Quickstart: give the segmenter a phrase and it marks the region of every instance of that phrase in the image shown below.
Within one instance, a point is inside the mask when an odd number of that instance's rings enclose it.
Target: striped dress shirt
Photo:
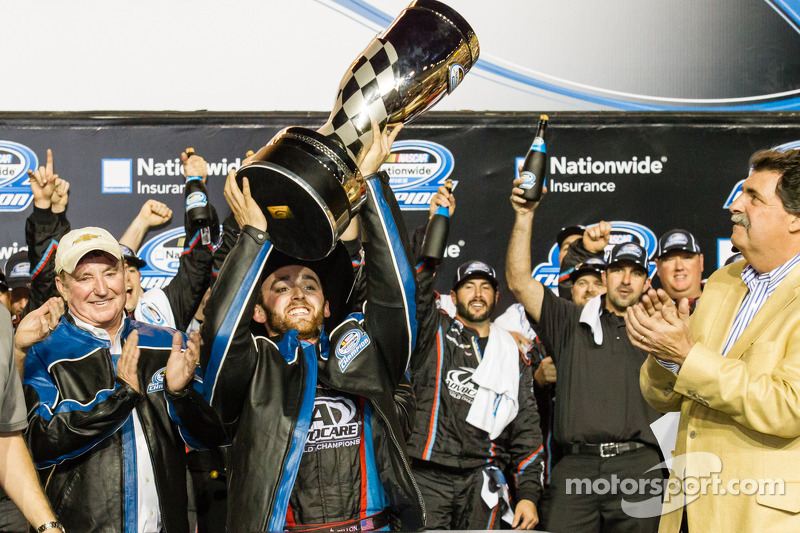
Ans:
[[[743,301],[737,314],[722,353],[725,356],[747,326],[779,284],[800,261],[800,253],[786,263],[767,273],[760,274],[750,265],[744,268],[741,274],[743,281],[749,290]],[[681,370],[679,364],[657,360],[661,365],[676,374]]]
[[[786,263],[767,273],[759,274],[750,264],[742,271],[741,278],[749,290],[743,301],[737,314],[722,353],[726,356],[730,349],[766,301],[793,268],[800,263],[800,253]]]

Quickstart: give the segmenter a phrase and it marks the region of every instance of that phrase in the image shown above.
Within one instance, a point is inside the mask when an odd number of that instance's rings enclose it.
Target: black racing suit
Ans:
[[[416,337],[415,279],[406,250],[405,233],[399,211],[385,174],[367,178],[368,199],[359,213],[368,239],[364,244],[368,299],[363,313],[352,313],[313,344],[297,340],[297,330],[290,330],[277,337],[252,336],[250,321],[273,248],[266,233],[246,225],[220,272],[206,310],[206,319],[201,330],[204,341],[201,357],[208,400],[219,413],[233,442],[229,452],[228,531],[280,531],[299,514],[304,525],[332,520],[321,511],[326,507],[343,508],[340,492],[361,494],[357,516],[344,516],[340,520],[363,519],[387,509],[395,529],[418,530],[424,522],[424,506],[412,476],[404,441],[414,409],[410,388],[401,384]],[[326,398],[337,397],[336,413],[344,413],[346,400],[359,405],[348,413],[343,431],[356,431],[360,449],[360,467],[320,465],[326,471],[337,471],[341,478],[305,480],[315,466],[303,465],[307,448],[314,446],[314,430]],[[337,292],[322,284],[326,296]],[[321,456],[323,461],[334,460],[331,456]]]
[[[163,529],[167,533],[188,532],[185,446],[215,446],[223,443],[224,435],[215,413],[201,396],[199,380],[179,395],[168,394],[164,386],[164,371],[170,354],[174,330],[156,327],[125,318],[121,337],[123,346],[131,331],[137,330],[140,355],[137,369],[141,393],[116,377],[116,363],[119,357],[110,353],[108,342],[77,326],[67,313],[46,339],[30,348],[26,356],[24,385],[29,424],[25,437],[35,463],[46,483],[45,490],[55,512],[68,531],[126,532],[130,524],[137,524],[137,473],[133,417],[139,415],[154,472]]]
[[[478,332],[436,308],[433,287],[434,267],[423,263],[417,274],[420,291],[418,306],[419,338],[411,363],[411,380],[415,390],[417,408],[415,427],[409,442],[409,453],[414,460],[414,472],[436,468],[448,472],[461,472],[466,477],[475,469],[494,466],[513,475],[510,485],[515,487],[517,500],[525,499],[537,502],[542,494],[542,440],[529,360],[519,356],[519,413],[495,440],[490,440],[488,433],[465,422],[478,386],[471,380],[472,373],[479,363],[480,352]],[[450,502],[439,502],[434,495],[430,500],[426,497],[429,516],[434,516],[437,507],[448,506]],[[465,524],[463,517],[453,516],[450,524]],[[448,525],[428,522],[428,527],[439,528]],[[471,504],[486,506],[479,497]],[[494,527],[500,527],[497,519]]]

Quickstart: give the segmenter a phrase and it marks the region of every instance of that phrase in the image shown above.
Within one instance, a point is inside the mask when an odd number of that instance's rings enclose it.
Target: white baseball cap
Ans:
[[[107,230],[97,227],[86,227],[68,232],[59,242],[55,258],[55,270],[57,275],[64,271],[69,274],[73,273],[79,261],[88,253],[94,251],[103,251],[122,261],[123,255],[120,245]]]

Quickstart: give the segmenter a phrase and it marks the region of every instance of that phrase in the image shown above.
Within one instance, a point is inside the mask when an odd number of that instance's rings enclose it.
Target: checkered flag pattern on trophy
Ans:
[[[384,39],[376,38],[350,68],[341,81],[331,119],[318,133],[338,139],[355,162],[363,148],[372,138],[371,122],[377,122],[382,132],[389,119],[389,110],[398,108],[400,96],[396,86],[398,75],[398,56],[393,45]]]

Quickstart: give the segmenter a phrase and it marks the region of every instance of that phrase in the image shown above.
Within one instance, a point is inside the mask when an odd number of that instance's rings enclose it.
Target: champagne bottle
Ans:
[[[425,235],[422,245],[421,258],[437,264],[443,259],[449,231],[449,219],[450,215],[448,207],[439,206],[427,224]],[[449,180],[445,185],[448,192],[452,192],[452,184]]]
[[[212,222],[212,215],[211,208],[208,202],[208,196],[206,187],[201,176],[187,176],[185,184],[185,199],[186,213],[191,227],[197,229],[208,227]],[[187,156],[191,157],[196,152],[191,147],[186,149]]]
[[[522,197],[529,201],[537,201],[541,199],[546,174],[547,158],[544,136],[548,123],[549,119],[547,115],[540,115],[540,119],[535,139],[526,157],[519,175],[525,180],[519,187],[524,190]]]

